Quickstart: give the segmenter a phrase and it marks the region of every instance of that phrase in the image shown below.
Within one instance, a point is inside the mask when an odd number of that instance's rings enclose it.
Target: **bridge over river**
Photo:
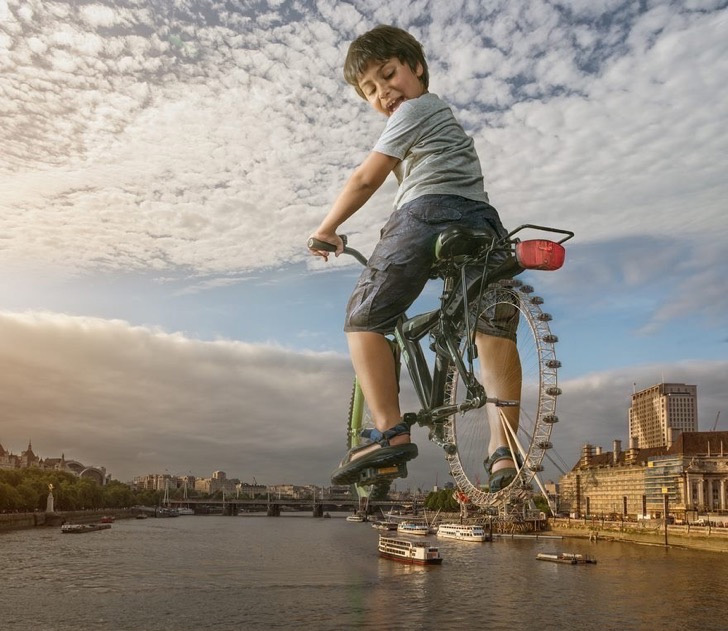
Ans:
[[[169,508],[191,508],[196,514],[221,513],[225,515],[234,516],[242,512],[254,512],[265,511],[270,516],[279,516],[282,511],[300,511],[311,510],[314,517],[321,517],[325,512],[347,510],[366,510],[370,515],[382,511],[398,510],[416,514],[423,505],[423,498],[416,498],[408,501],[386,500],[373,500],[366,502],[366,509],[358,498],[336,498],[296,499],[267,497],[266,498],[226,499],[216,500],[205,498],[174,500],[169,501]]]

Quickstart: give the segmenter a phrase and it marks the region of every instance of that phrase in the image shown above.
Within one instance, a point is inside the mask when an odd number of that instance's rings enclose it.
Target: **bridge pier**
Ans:
[[[230,503],[223,505],[223,516],[237,516],[239,513],[239,507],[237,504]]]
[[[272,517],[279,517],[280,515],[280,506],[275,504],[269,504],[267,508],[267,516]]]
[[[315,504],[314,503],[312,516],[315,517],[323,517],[323,504]]]

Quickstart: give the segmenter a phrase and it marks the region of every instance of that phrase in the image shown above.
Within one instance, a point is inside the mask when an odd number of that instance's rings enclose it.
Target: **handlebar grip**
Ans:
[[[307,243],[307,247],[311,249],[329,252],[335,252],[337,247],[333,244],[311,237]],[[347,239],[346,235],[339,235],[343,242],[345,247],[347,243]]]

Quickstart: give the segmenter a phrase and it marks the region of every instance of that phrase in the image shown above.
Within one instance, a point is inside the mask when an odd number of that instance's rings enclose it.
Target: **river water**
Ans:
[[[369,524],[346,522],[343,514],[326,520],[301,513],[274,518],[262,516],[185,516],[169,519],[119,520],[109,530],[76,535],[62,535],[59,529],[37,529],[0,533],[0,629],[24,631],[178,631],[298,629],[430,629],[466,631],[472,629],[520,631],[552,629],[607,630],[723,630],[728,628],[728,557],[724,554],[571,539],[537,540],[498,539],[490,544],[436,540],[444,559],[442,566],[415,567],[377,558],[377,533]],[[537,552],[579,552],[596,557],[598,564],[575,566],[536,561]]]

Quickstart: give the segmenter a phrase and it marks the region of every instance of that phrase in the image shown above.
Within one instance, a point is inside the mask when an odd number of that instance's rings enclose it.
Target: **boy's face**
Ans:
[[[420,63],[413,72],[408,64],[400,61],[396,56],[385,61],[371,61],[358,80],[359,87],[367,100],[374,109],[388,117],[406,100],[416,98],[424,94],[426,90],[419,78],[424,71]]]

